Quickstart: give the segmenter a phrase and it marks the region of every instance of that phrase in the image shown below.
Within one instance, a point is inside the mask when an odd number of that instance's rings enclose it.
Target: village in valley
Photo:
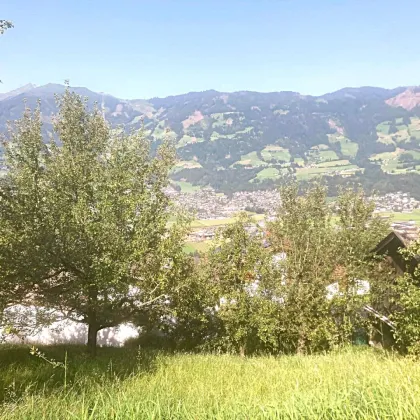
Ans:
[[[190,193],[176,191],[170,187],[167,192],[175,202],[187,211],[194,215],[193,229],[187,241],[192,243],[206,242],[214,238],[216,231],[219,227],[233,222],[236,215],[243,210],[253,214],[257,225],[263,228],[266,220],[270,220],[276,213],[280,200],[279,190],[242,191],[233,193],[230,197],[209,187],[206,187]],[[409,241],[418,238],[420,230],[420,202],[404,192],[397,192],[383,195],[376,195],[368,198],[375,202],[375,213],[385,219],[389,220],[391,227],[394,231],[403,235]],[[192,249],[201,248],[199,245]]]

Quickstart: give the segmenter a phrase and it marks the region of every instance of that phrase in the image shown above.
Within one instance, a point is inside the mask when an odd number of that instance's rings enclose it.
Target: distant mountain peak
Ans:
[[[8,92],[2,93],[0,93],[0,101],[9,98],[14,97],[34,89],[37,87],[35,84],[29,83],[18,88]]]
[[[396,107],[401,107],[409,111],[412,110],[420,105],[420,87],[416,86],[408,88],[394,97],[387,100],[386,103],[391,106]]]

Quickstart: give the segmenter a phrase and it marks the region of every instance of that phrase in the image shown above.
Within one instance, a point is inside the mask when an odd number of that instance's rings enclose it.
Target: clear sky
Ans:
[[[11,90],[29,82],[39,85],[50,82],[61,83],[68,78],[72,86],[84,86],[95,91],[103,91],[122,98],[145,98],[212,89],[224,91],[246,90],[265,91],[293,90],[306,94],[321,94],[347,86],[369,85],[387,87],[420,84],[420,0],[147,0],[0,0],[0,19],[12,20],[16,27],[0,37],[0,92]]]

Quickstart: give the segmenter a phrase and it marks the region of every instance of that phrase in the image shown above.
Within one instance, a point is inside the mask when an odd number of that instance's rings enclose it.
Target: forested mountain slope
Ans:
[[[291,177],[301,180],[309,180],[319,175],[326,175],[329,182],[342,183],[336,178],[365,179],[374,174],[392,182],[402,176],[412,179],[420,172],[420,88],[403,87],[390,90],[372,87],[344,89],[318,97],[304,95],[294,92],[261,93],[248,91],[229,93],[209,91],[145,100],[122,100],[106,94],[93,92],[85,88],[74,88],[78,93],[89,98],[91,105],[96,101],[113,126],[123,125],[127,130],[144,128],[148,136],[158,144],[166,135],[174,140],[181,160],[172,172],[172,178],[182,186],[187,182],[199,185],[210,185],[223,190],[248,189],[269,187]],[[5,130],[7,120],[17,119],[22,115],[25,99],[28,107],[34,107],[40,98],[46,132],[50,130],[51,116],[56,110],[54,94],[64,91],[63,85],[49,84],[38,87],[27,85],[15,91],[0,95],[0,131]]]

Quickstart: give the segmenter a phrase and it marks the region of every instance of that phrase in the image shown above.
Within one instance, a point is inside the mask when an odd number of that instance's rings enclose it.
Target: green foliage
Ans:
[[[13,23],[9,21],[5,20],[0,20],[0,35],[1,35],[7,30],[11,28],[13,28]],[[0,82],[1,84],[1,79]]]
[[[13,26],[12,22],[5,20],[0,20],[0,35],[4,33],[7,29],[13,28]]]
[[[333,311],[336,315],[336,320],[340,326],[338,333],[342,342],[350,341],[355,330],[359,328],[367,328],[367,320],[361,308],[367,303],[372,303],[372,294],[368,297],[357,293],[362,286],[361,280],[368,280],[371,288],[380,280],[385,280],[383,272],[380,268],[381,260],[372,257],[372,251],[376,244],[388,234],[389,226],[377,216],[372,216],[375,206],[373,202],[368,200],[363,191],[359,190],[342,190],[337,201],[337,213],[338,219],[336,225],[338,229],[335,236],[333,257],[335,266],[335,276],[339,286],[340,296],[333,300]]]
[[[165,142],[158,149],[155,156],[151,156],[149,143],[141,132],[135,134],[112,136],[108,125],[97,108],[90,112],[82,98],[67,89],[62,97],[57,97],[59,112],[54,124],[54,133],[48,145],[43,143],[39,108],[33,114],[28,110],[11,131],[6,149],[6,161],[9,171],[1,190],[0,255],[3,306],[18,302],[24,295],[31,296],[30,302],[61,310],[69,318],[89,325],[89,344],[95,348],[97,331],[129,320],[137,313],[163,304],[170,292],[181,288],[186,256],[182,251],[182,245],[188,226],[188,219],[176,216],[164,189],[168,184],[168,174],[175,161],[174,148]],[[175,222],[168,224],[170,217]]]
[[[399,157],[399,161],[403,163],[406,162],[413,162],[414,158],[413,154],[408,152],[404,152],[406,153],[402,153]]]
[[[384,272],[379,267],[381,262],[372,257],[371,252],[374,247],[387,233],[387,226],[378,218],[373,216],[374,206],[360,190],[343,190],[334,207],[327,202],[325,188],[317,185],[300,194],[298,186],[293,184],[281,189],[281,203],[275,220],[268,224],[268,237],[264,238],[263,232],[247,214],[240,215],[236,222],[219,230],[210,250],[202,257],[191,294],[195,297],[194,311],[188,310],[189,324],[184,332],[196,325],[205,348],[234,351],[242,354],[263,352],[278,353],[300,352],[307,353],[330,349],[335,346],[351,343],[357,330],[368,330],[369,322],[362,307],[371,303],[371,297],[361,288],[365,285],[361,280],[374,283],[378,279],[384,279]],[[267,238],[270,246],[266,248]]]
[[[285,273],[284,283],[278,286],[280,293],[284,300],[283,317],[285,324],[283,328],[284,334],[283,341],[288,343],[288,349],[303,352],[328,347],[328,342],[334,338],[328,333],[334,331],[332,318],[329,314],[329,305],[326,287],[331,283],[334,266],[332,249],[333,231],[331,220],[331,213],[326,202],[325,189],[317,185],[303,196],[298,196],[298,185],[290,185],[281,189],[281,204],[276,219],[269,227],[271,243],[276,252],[283,252],[286,256],[281,265]]]
[[[217,317],[221,320],[222,336],[219,344],[226,349],[238,351],[243,355],[246,353],[261,349],[264,345],[276,347],[276,340],[269,331],[270,325],[273,319],[273,311],[276,305],[272,299],[272,285],[276,277],[270,254],[261,246],[261,233],[256,230],[250,234],[249,230],[252,226],[253,219],[246,214],[240,214],[236,222],[218,231],[212,246],[208,254],[204,275],[213,300],[213,305],[217,310]]]
[[[396,337],[399,344],[402,348],[407,350],[409,354],[416,356],[420,356],[420,290],[419,286],[420,272],[420,266],[416,266],[412,274],[408,273],[398,279],[394,287],[394,302],[396,306],[395,312],[391,315],[396,324]],[[420,262],[420,241],[415,241],[408,248],[400,251],[407,260],[415,259]]]
[[[303,196],[299,196],[297,185],[284,187],[281,192],[282,202],[277,218],[270,226],[270,241],[276,251],[287,253],[282,263],[285,274],[285,283],[280,289],[285,302],[283,308],[286,325],[284,341],[288,341],[290,348],[300,352],[311,351],[328,348],[334,345],[351,342],[353,331],[364,324],[360,314],[366,298],[358,295],[359,279],[370,280],[374,274],[376,265],[369,261],[369,253],[386,232],[386,226],[378,219],[372,217],[374,206],[369,203],[361,192],[342,191],[338,200],[338,226],[332,223],[333,209],[327,205],[325,188],[317,185],[307,191]],[[328,289],[336,282],[338,292],[328,298]]]
[[[55,369],[40,360],[21,357],[25,349],[12,348],[1,351],[0,393],[3,397],[2,416],[5,420],[20,419],[81,419],[94,418],[213,419],[249,418],[256,419],[276,418],[305,419],[342,419],[357,418],[370,419],[385,418],[418,419],[420,400],[420,366],[415,361],[367,349],[350,349],[325,355],[241,358],[227,355],[159,354],[131,349],[99,349],[97,360],[87,360],[81,348],[69,347],[68,352],[68,385],[64,390],[64,371]],[[47,356],[62,360],[65,349],[58,347],[43,348]]]
[[[190,182],[194,187],[209,185],[218,190],[226,192],[242,190],[268,189],[282,184],[285,173],[281,171],[280,176],[261,179],[257,178],[260,182],[250,182],[265,167],[279,171],[281,163],[298,162],[305,170],[296,172],[296,179],[303,180],[316,176],[324,176],[329,182],[336,173],[349,178],[345,182],[363,182],[366,187],[371,179],[366,170],[373,165],[379,167],[379,162],[373,163],[368,160],[379,153],[396,151],[396,143],[399,149],[419,151],[420,122],[415,110],[409,111],[401,107],[390,107],[385,101],[401,93],[403,89],[386,90],[374,88],[370,91],[362,89],[357,95],[357,99],[347,96],[341,91],[318,98],[284,92],[272,93],[239,92],[227,94],[211,91],[161,98],[154,98],[147,101],[127,101],[89,91],[84,88],[76,88],[77,93],[90,96],[89,107],[94,108],[94,101],[101,102],[104,116],[114,128],[122,124],[128,129],[138,130],[145,126],[144,134],[154,140],[151,147],[156,147],[167,135],[177,143],[177,151],[183,161],[196,162],[198,168],[190,167],[171,175],[174,180]],[[43,133],[45,137],[53,128],[49,117],[57,112],[52,93],[65,91],[63,86],[50,84],[25,91],[29,106],[34,107],[38,97],[43,98],[41,106],[44,117]],[[21,97],[16,91],[0,101],[0,132],[9,120],[17,119],[24,110]],[[392,168],[395,172],[394,179],[390,181],[382,172],[377,172],[376,183],[380,184],[378,190],[392,192],[393,184],[400,184],[404,180],[396,169]],[[321,169],[320,163],[341,160],[346,157],[351,159],[349,169],[362,169],[361,173],[355,174],[351,170],[339,173],[345,168]],[[413,179],[406,188],[411,193],[420,190]],[[389,134],[390,129],[397,129],[397,132]],[[331,150],[325,149],[328,144]]]

